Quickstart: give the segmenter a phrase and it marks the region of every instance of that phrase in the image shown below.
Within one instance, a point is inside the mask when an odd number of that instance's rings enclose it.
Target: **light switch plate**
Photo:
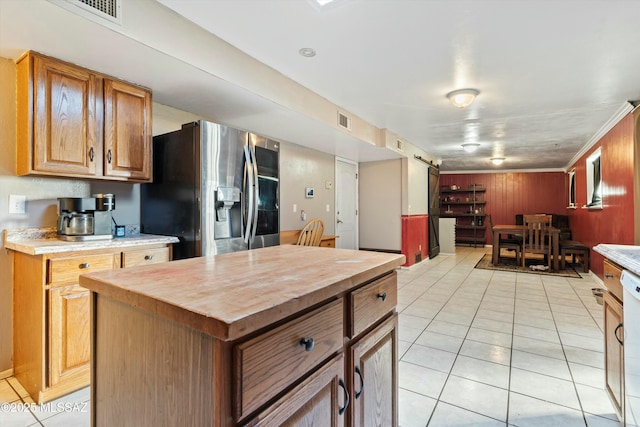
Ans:
[[[26,214],[26,195],[9,195],[9,214]]]

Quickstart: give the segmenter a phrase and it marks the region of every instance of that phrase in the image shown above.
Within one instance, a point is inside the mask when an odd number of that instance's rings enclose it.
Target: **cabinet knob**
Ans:
[[[146,260],[151,260],[153,259],[153,255],[147,255],[143,258]]]
[[[345,402],[343,407],[339,408],[339,415],[342,415],[348,407],[349,405],[349,395],[348,393],[344,382],[343,379],[339,379],[339,386],[342,388],[344,396],[344,400]]]
[[[304,347],[305,351],[309,352],[310,351],[314,348],[315,343],[313,338],[302,338],[299,343],[300,345]]]
[[[379,293],[375,296],[378,298],[383,300],[381,301],[385,301],[387,296],[386,292],[381,292],[383,293]]]
[[[90,267],[90,264],[88,263],[82,263],[78,265],[80,269],[85,269]]]

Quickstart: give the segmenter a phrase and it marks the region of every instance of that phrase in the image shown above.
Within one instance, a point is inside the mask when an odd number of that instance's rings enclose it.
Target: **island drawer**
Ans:
[[[170,261],[170,248],[165,246],[165,247],[134,250],[128,250],[122,253],[122,268],[128,267],[165,262]]]
[[[343,320],[344,314],[343,299],[341,298],[300,317],[286,323],[262,335],[234,347],[235,373],[236,383],[234,411],[234,419],[240,420],[283,391],[288,386],[300,379],[333,354],[339,352],[343,346]]]
[[[361,333],[394,309],[397,304],[397,274],[395,271],[363,287],[351,292],[349,300],[349,338],[353,338]]]
[[[622,269],[615,264],[605,259],[604,262],[604,275],[603,273],[604,278],[603,282],[606,287],[618,300],[623,301],[623,295],[622,286],[620,282],[620,278],[622,273]]]
[[[48,260],[47,284],[54,286],[60,286],[77,284],[80,273],[81,274],[102,270],[118,268],[119,266],[118,254],[111,253],[103,254],[86,255],[68,257],[54,258]]]

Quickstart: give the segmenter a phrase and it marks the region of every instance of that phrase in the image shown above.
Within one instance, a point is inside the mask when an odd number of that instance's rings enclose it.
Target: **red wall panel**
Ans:
[[[515,214],[545,213],[554,214],[567,214],[567,204],[566,175],[561,172],[524,172],[520,173],[486,173],[466,174],[441,174],[439,183],[443,186],[457,185],[462,188],[468,188],[469,184],[481,184],[486,188],[485,197],[485,212],[491,215],[492,224],[515,224]],[[488,218],[485,231],[487,244],[492,244],[492,239]]]
[[[599,243],[620,244],[634,244],[634,203],[633,199],[634,161],[634,131],[633,114],[628,114],[615,126],[588,152],[579,159],[572,167],[575,171],[576,195],[576,208],[569,211],[570,223],[573,239],[580,241],[591,248]],[[601,162],[603,193],[603,208],[599,210],[591,210],[582,208],[586,203],[587,199],[586,190],[586,160],[597,148],[601,148]],[[603,257],[591,250],[591,270],[602,278],[603,272]]]
[[[403,266],[410,266],[416,263],[416,255],[420,254],[422,260],[428,259],[428,215],[403,215],[401,219],[402,227],[402,253],[406,258],[406,262]]]

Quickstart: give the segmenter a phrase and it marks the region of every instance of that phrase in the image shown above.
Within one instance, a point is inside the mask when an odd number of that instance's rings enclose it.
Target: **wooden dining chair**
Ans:
[[[311,219],[305,226],[301,231],[296,244],[298,245],[311,246],[320,246],[321,239],[324,231],[324,222],[320,219]]]
[[[515,236],[510,236],[506,237],[500,237],[498,242],[492,242],[493,245],[498,244],[498,259],[500,256],[500,250],[503,248],[515,251],[516,261],[516,265],[520,264],[521,253],[522,247],[522,239]],[[491,214],[488,215],[491,229],[493,230],[493,224]]]
[[[522,267],[526,266],[525,261],[527,253],[536,254],[545,254],[549,270],[551,269],[551,253],[552,249],[551,240],[551,229],[552,215],[524,215],[524,236],[522,250]]]

